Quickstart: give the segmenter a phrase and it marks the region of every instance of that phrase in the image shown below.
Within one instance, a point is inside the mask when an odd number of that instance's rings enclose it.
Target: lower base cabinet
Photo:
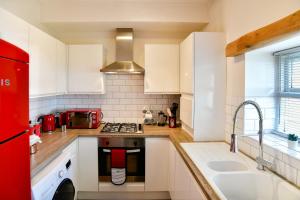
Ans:
[[[146,138],[146,166],[145,173],[146,178],[145,183],[145,192],[158,192],[162,191],[169,192],[172,200],[207,200],[203,192],[179,153],[176,149],[172,142],[167,138]]]
[[[173,174],[170,174],[170,195],[172,200],[207,200],[203,192],[191,173],[187,166],[173,145],[174,144],[171,144],[170,151],[170,163],[175,163],[174,167],[173,168],[171,164],[170,166],[170,172]]]
[[[168,138],[146,138],[146,142],[145,163],[145,191],[168,191],[169,189],[169,148],[170,142]]]
[[[78,171],[79,187],[79,191],[83,191],[98,192],[98,187],[99,183],[98,178],[98,144],[97,137],[80,137],[78,143]]]

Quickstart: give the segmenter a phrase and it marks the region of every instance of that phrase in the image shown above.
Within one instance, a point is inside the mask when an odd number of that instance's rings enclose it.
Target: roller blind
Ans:
[[[300,48],[295,49],[279,53],[275,56],[278,56],[279,71],[279,95],[278,122],[277,131],[286,134],[293,133],[291,134],[296,134],[300,136]]]

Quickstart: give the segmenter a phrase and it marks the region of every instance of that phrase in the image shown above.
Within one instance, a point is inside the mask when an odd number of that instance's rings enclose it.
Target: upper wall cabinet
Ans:
[[[226,78],[226,74],[225,41],[225,37],[223,33],[206,32],[197,32],[190,35],[180,44],[180,90],[182,94],[180,104],[180,117],[182,121],[183,128],[189,132],[194,136],[194,140],[201,141],[224,140],[223,136],[225,116],[224,110],[225,102]],[[218,127],[214,125],[218,123]]]
[[[99,71],[103,64],[103,46],[99,44],[95,45],[69,45],[69,56],[68,79],[68,92],[73,94],[95,93],[101,94],[105,93],[104,86],[104,78],[103,74]]]
[[[56,46],[56,85],[57,88],[56,93],[59,94],[65,94],[67,91],[67,60],[68,56],[67,51],[67,46],[63,43],[59,41],[57,41]]]
[[[29,32],[29,25],[24,21],[20,19],[6,11],[0,8],[0,38],[6,41],[11,43],[27,52],[28,52],[29,46],[28,48]]]
[[[146,44],[145,47],[145,67],[144,92],[147,93],[176,94],[180,93],[179,92],[179,45],[175,44]]]
[[[194,93],[193,88],[194,90],[194,65],[195,53],[194,49],[195,41],[195,34],[190,34],[180,45],[180,93],[185,94],[192,94]]]
[[[55,95],[56,93],[56,60],[57,40],[49,35],[34,27],[30,25],[29,40],[30,67],[30,97],[34,97],[50,95]]]

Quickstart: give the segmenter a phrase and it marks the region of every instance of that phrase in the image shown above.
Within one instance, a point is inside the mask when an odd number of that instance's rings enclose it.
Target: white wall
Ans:
[[[207,22],[207,7],[206,0],[191,1],[187,0],[175,0],[171,1],[167,0],[123,0],[113,0],[89,1],[71,0],[66,0],[62,1],[58,0],[53,0],[51,1],[42,1],[42,21],[47,22],[80,22],[84,21],[88,22],[111,21],[125,22],[136,21],[134,22],[143,21],[152,21],[189,22]]]
[[[115,61],[115,50],[116,52],[115,43],[115,33],[102,32],[98,32],[90,33],[82,35],[81,33],[74,33],[70,32],[63,35],[59,38],[64,41],[68,44],[93,44],[97,43],[99,44],[103,44],[105,50],[106,60],[106,64],[109,64]],[[149,35],[145,33],[135,33],[134,44],[134,58],[135,62],[144,67],[144,44],[179,44],[186,36],[186,34],[181,35],[177,35],[174,33],[156,33],[156,35]]]
[[[269,51],[268,53],[259,52],[258,56],[250,53],[232,58],[227,58],[226,122],[226,140],[230,143],[230,135],[232,132],[232,119],[237,106],[246,99],[251,99],[257,101],[261,106],[263,110],[264,120],[264,129],[274,128],[275,106],[275,99],[272,97],[263,97],[262,93],[266,93],[266,96],[272,96],[274,88],[272,77],[274,73],[271,66],[274,62]],[[300,0],[213,0],[209,10],[210,22],[205,29],[207,31],[222,31],[226,32],[227,43],[237,39],[241,36],[249,32],[269,24],[300,9]],[[300,186],[300,170],[299,159],[294,156],[300,153],[289,149],[286,141],[267,135],[263,136],[270,139],[264,142],[264,155],[267,160],[273,162],[274,166],[273,170],[293,183]],[[246,132],[257,131],[258,127],[257,115],[255,110],[250,106],[245,109],[245,112],[240,111],[237,124],[237,133],[241,134]],[[239,140],[239,148],[248,155],[254,158],[258,155],[258,143],[251,138],[246,137]],[[264,67],[264,71],[259,69]],[[298,44],[293,42],[294,45]]]

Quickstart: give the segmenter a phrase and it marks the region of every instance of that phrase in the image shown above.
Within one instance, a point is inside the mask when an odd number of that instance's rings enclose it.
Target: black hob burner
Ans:
[[[101,132],[106,133],[142,133],[143,130],[142,125],[143,124],[129,123],[106,123],[104,127],[102,128]]]

